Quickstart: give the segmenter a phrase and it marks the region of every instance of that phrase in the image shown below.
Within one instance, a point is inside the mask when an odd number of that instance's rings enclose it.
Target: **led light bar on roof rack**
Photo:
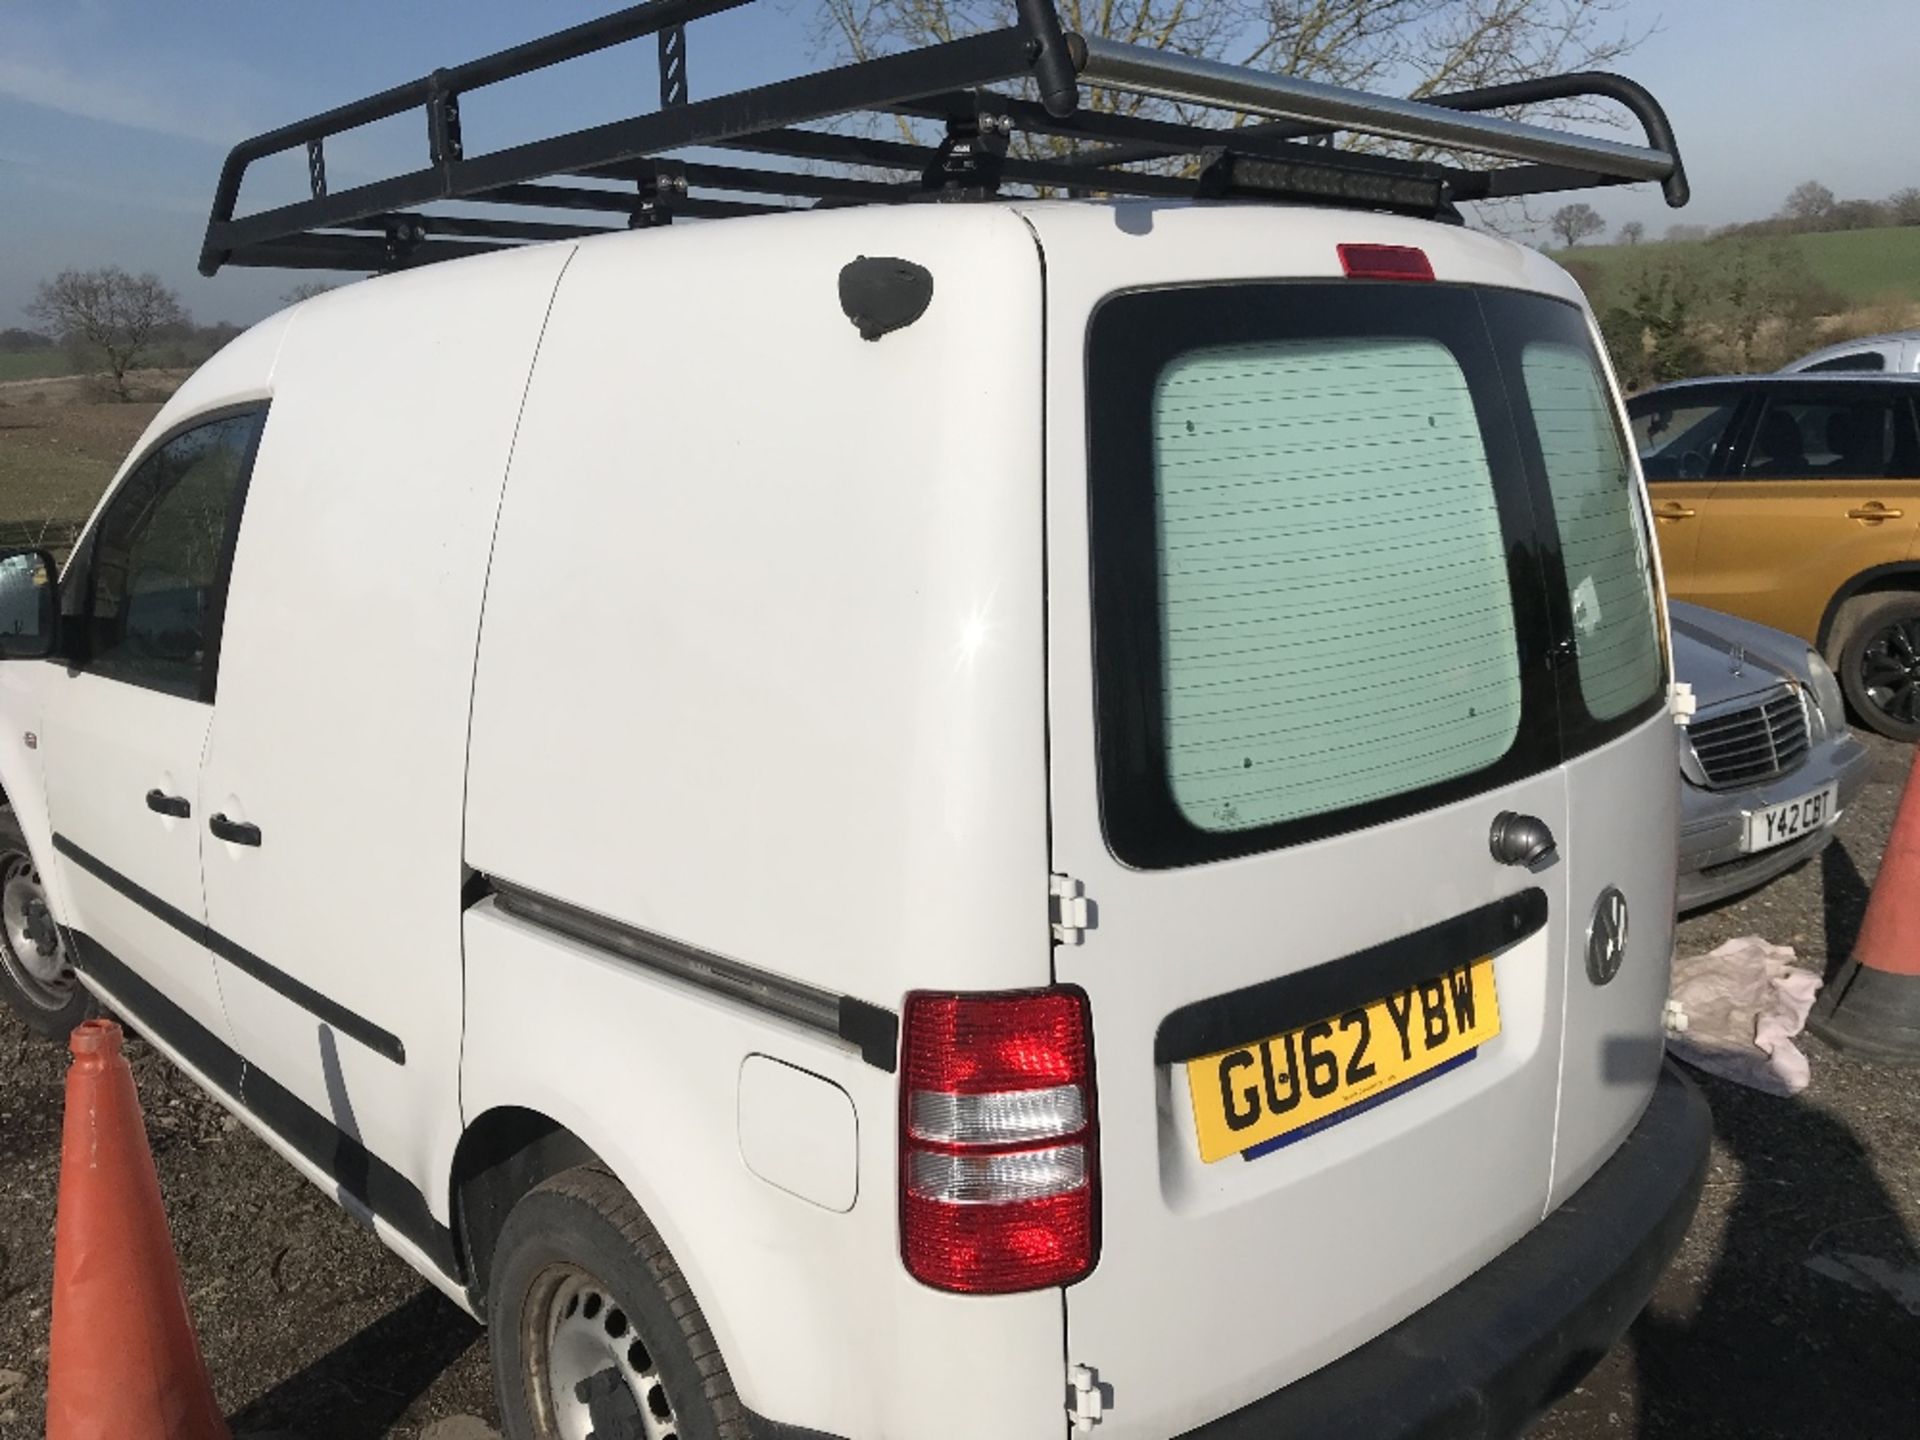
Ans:
[[[601,233],[615,226],[438,213],[425,207],[457,201],[510,210],[617,216],[629,227],[669,223],[677,218],[727,218],[814,205],[993,197],[1005,184],[1080,195],[1304,201],[1457,220],[1457,202],[1656,180],[1676,207],[1688,198],[1684,171],[1666,116],[1649,92],[1622,77],[1595,73],[1557,76],[1408,101],[1062,31],[1053,0],[1018,0],[1016,25],[702,100],[691,96],[685,26],[750,0],[653,0],[419,79],[240,143],[222,167],[199,263],[206,275],[230,264],[361,270],[397,268],[516,244]],[[468,157],[459,124],[463,94],[650,35],[658,38],[661,107],[650,113]],[[329,189],[324,145],[331,136],[415,109],[424,110],[428,143],[423,167],[342,190]],[[1646,145],[1549,129],[1489,112],[1568,98],[1607,99],[1626,107],[1645,133]],[[1122,90],[1274,119],[1248,124],[1196,125],[1081,106],[1085,87]],[[246,171],[259,159],[304,148],[310,198],[245,215],[236,214]],[[883,140],[812,126],[865,116],[916,115],[946,126],[938,146]],[[1339,131],[1381,136],[1445,153],[1445,162],[1366,154],[1315,143]],[[773,156],[795,168],[734,166],[670,158],[695,147]],[[1052,158],[1008,153],[1016,134],[1067,139],[1071,153]],[[1475,169],[1457,162],[1461,154],[1522,162]],[[1180,161],[1180,173],[1129,169],[1136,161]]]

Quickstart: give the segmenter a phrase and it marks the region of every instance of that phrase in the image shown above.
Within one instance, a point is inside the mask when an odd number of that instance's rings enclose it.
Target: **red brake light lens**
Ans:
[[[908,1046],[905,1072],[910,1089],[961,1094],[1018,1092],[1073,1083],[1084,1076],[1088,1065],[1085,1002],[1077,991],[1053,990],[1004,995],[915,995],[909,1001],[907,1022]]]
[[[911,1275],[932,1287],[966,1293],[1008,1293],[1070,1283],[1090,1272],[1097,1254],[1097,1180],[1089,1013],[1085,996],[1075,989],[979,995],[912,995],[906,1005],[902,1071],[901,1176],[903,1258]]]
[[[1431,263],[1424,251],[1414,247],[1380,244],[1339,244],[1337,249],[1346,277],[1353,278],[1432,282],[1436,279]]]

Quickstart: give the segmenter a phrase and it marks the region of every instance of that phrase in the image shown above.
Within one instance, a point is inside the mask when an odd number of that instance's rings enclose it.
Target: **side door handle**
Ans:
[[[1654,511],[1655,520],[1679,520],[1693,518],[1698,514],[1697,510],[1674,501],[1667,501]]]
[[[223,813],[216,813],[209,819],[209,829],[215,837],[227,842],[256,848],[262,844],[262,833],[258,825],[233,821]]]
[[[168,795],[157,788],[148,791],[145,798],[147,808],[155,813],[174,818],[189,818],[191,814],[191,804],[186,797]]]
[[[1846,513],[1848,519],[1871,523],[1902,518],[1904,512],[1896,508],[1889,508],[1880,502],[1874,501],[1859,507],[1849,509]]]

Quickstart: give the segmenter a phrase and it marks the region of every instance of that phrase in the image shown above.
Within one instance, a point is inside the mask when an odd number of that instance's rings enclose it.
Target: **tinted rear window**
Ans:
[[[1191,352],[1168,363],[1156,388],[1153,422],[1164,595],[1161,613],[1167,767],[1175,803],[1188,822],[1207,830],[1243,830],[1420,788],[1483,768],[1508,751],[1520,723],[1521,702],[1515,622],[1494,485],[1465,375],[1448,348],[1430,338],[1399,337],[1293,340]],[[1382,687],[1379,668],[1390,649],[1419,656],[1391,687]]]
[[[1568,586],[1575,643],[1575,672],[1583,708],[1597,720],[1611,720],[1634,711],[1661,682],[1661,663],[1649,548],[1638,512],[1631,469],[1598,364],[1589,346],[1538,340],[1525,343],[1520,360],[1528,407],[1552,499],[1557,536]]]
[[[1556,763],[1565,751],[1647,711],[1664,681],[1648,548],[1623,439],[1578,310],[1540,297],[1351,282],[1201,288],[1122,295],[1101,307],[1090,335],[1089,372],[1102,805],[1110,843],[1129,864],[1176,865],[1298,842],[1433,806]],[[1563,636],[1575,639],[1564,695],[1559,694],[1549,651]]]

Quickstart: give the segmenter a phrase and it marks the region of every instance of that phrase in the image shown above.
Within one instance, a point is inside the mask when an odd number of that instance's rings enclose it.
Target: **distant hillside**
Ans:
[[[65,376],[73,374],[73,361],[65,349],[49,348],[22,352],[0,352],[0,381],[25,380]]]
[[[1920,227],[1899,227],[1784,236],[1757,242],[1769,246],[1786,246],[1798,250],[1813,278],[1850,305],[1896,297],[1920,303]],[[1719,241],[1686,241],[1682,242],[1648,242],[1637,246],[1595,245],[1552,252],[1555,259],[1591,268],[1604,281],[1620,268],[1655,257],[1683,252],[1709,258]]]

